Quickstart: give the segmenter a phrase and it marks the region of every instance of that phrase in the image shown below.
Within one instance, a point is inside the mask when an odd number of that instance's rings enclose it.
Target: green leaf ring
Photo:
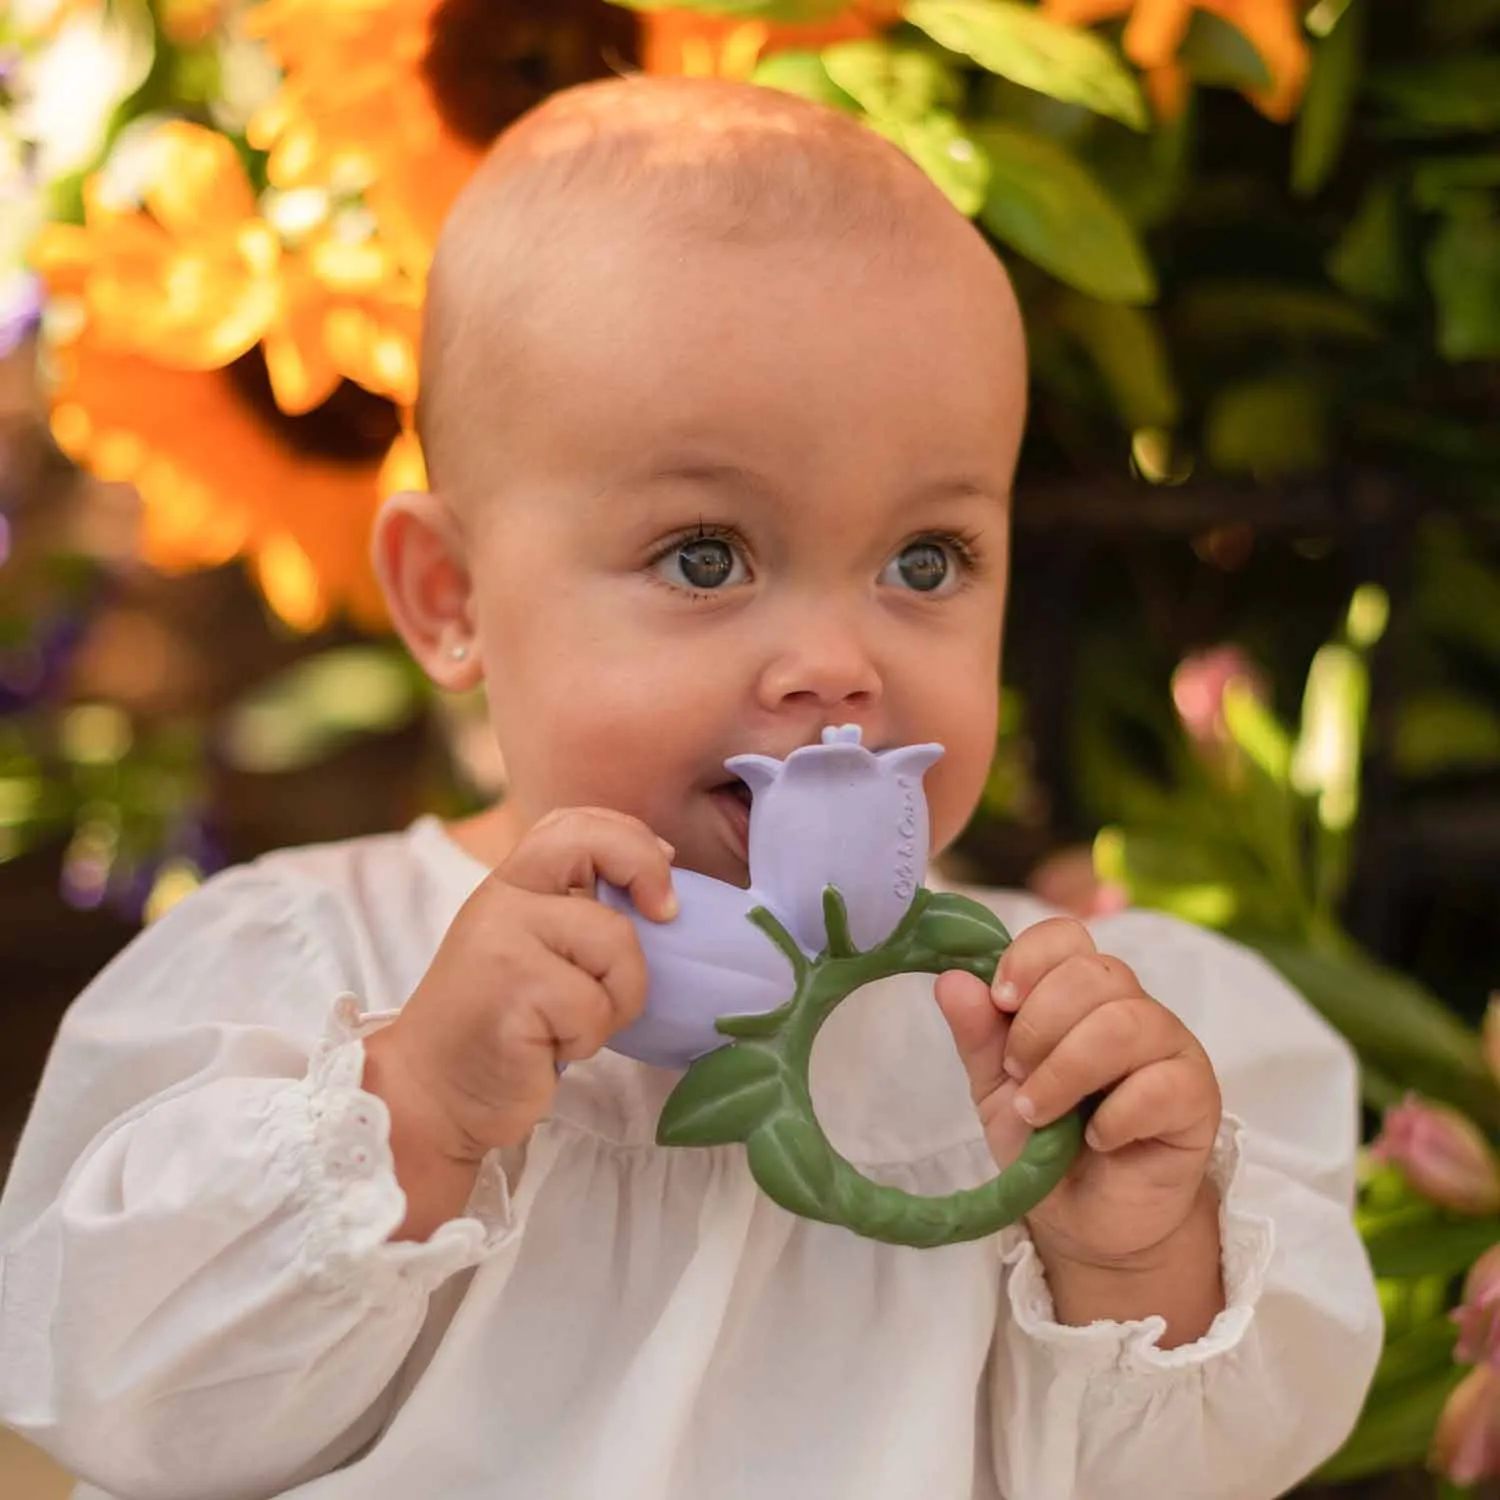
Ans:
[[[788,1211],[888,1243],[926,1248],[983,1238],[1020,1219],[1046,1197],[1067,1172],[1082,1145],[1083,1119],[1078,1110],[1033,1133],[1019,1159],[985,1184],[936,1197],[916,1194],[869,1180],[835,1150],[816,1119],[809,1084],[809,1066],[816,1035],[833,1010],[868,983],[905,973],[970,972],[990,984],[1011,936],[991,910],[964,896],[919,889],[900,923],[881,944],[861,953],[851,941],[844,900],[831,885],[822,896],[828,945],[810,958],[769,910],[756,906],[749,917],[790,960],[795,978],[794,994],[784,1005],[762,1015],[719,1017],[715,1026],[732,1041],[693,1062],[666,1102],[656,1127],[659,1145],[704,1146],[744,1141],[753,1178],[768,1196]]]

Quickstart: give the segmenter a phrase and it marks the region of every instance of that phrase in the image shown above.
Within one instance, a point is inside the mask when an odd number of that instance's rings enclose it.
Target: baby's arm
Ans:
[[[404,1211],[384,1141],[383,1105],[360,1089],[362,1050],[347,1024],[323,1041],[324,1028],[357,969],[338,906],[312,885],[250,870],[219,877],[139,938],[81,997],[62,1027],[0,1208],[0,1417],[101,1488],[141,1500],[266,1496],[339,1464],[372,1436],[384,1415],[384,1395],[424,1323],[431,1291],[506,1234],[503,1184],[492,1223],[451,1222],[424,1244],[387,1243]]]
[[[1220,1198],[1225,1306],[1201,1339],[1166,1349],[1161,1318],[1070,1327],[1058,1319],[1040,1259],[1027,1237],[1014,1233],[1006,1244],[1011,1265],[1008,1306],[998,1330],[992,1396],[997,1478],[1006,1500],[1207,1500],[1271,1500],[1335,1450],[1354,1422],[1380,1350],[1380,1317],[1372,1276],[1350,1216],[1358,1117],[1355,1067],[1347,1046],[1258,958],[1220,939],[1153,914],[1131,913],[1102,920],[1092,929],[1099,946],[1129,963],[1147,992],[1178,1013],[1205,1047],[1220,1083],[1226,1119],[1209,1175]]]

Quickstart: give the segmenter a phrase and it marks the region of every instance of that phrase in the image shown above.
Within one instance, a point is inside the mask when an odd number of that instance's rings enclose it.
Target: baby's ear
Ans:
[[[462,540],[449,508],[435,492],[403,491],[386,498],[375,520],[372,537],[372,559],[393,623],[416,661],[437,686],[450,691],[465,691],[477,686],[483,677],[472,611],[472,583]]]

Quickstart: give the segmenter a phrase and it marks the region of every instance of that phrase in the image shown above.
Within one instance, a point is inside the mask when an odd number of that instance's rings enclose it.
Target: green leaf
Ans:
[[[1471,530],[1454,521],[1435,517],[1424,524],[1419,541],[1416,611],[1426,631],[1445,641],[1482,655],[1489,663],[1500,664],[1500,573],[1485,562]]]
[[[1330,437],[1324,392],[1306,378],[1291,375],[1267,377],[1230,386],[1217,393],[1208,408],[1205,435],[1207,449],[1214,468],[1223,474],[1249,474],[1264,481],[1320,470],[1328,463]]]
[[[1418,162],[1412,172],[1412,198],[1420,208],[1436,211],[1461,209],[1475,191],[1500,187],[1500,154],[1490,153],[1475,156],[1435,157]]]
[[[1467,1372],[1459,1366],[1449,1366],[1416,1379],[1379,1400],[1370,1400],[1355,1430],[1342,1449],[1317,1472],[1315,1479],[1328,1483],[1345,1481],[1421,1463],[1429,1452],[1437,1422],[1450,1393]]]
[[[1480,1255],[1500,1241],[1500,1220],[1447,1217],[1434,1222],[1408,1223],[1399,1221],[1371,1229],[1364,1239],[1376,1276],[1384,1278],[1412,1278],[1430,1275],[1455,1276],[1466,1270]]]
[[[1340,643],[1328,643],[1315,654],[1305,686],[1300,730],[1292,761],[1292,783],[1302,795],[1317,798],[1320,822],[1332,831],[1347,832],[1357,812],[1363,740],[1369,696],[1369,672],[1360,653]]]
[[[1064,282],[1103,301],[1135,304],[1153,301],[1158,290],[1149,260],[1132,226],[1102,186],[1080,162],[1055,141],[1006,126],[989,124],[974,128],[975,139],[990,161],[989,188],[979,217],[991,234]]]
[[[1401,1386],[1437,1373],[1447,1373],[1451,1367],[1458,1334],[1457,1325],[1445,1314],[1389,1338],[1377,1370],[1373,1388],[1376,1393]]]
[[[827,886],[823,892],[822,905],[827,939],[826,950],[832,957],[853,957],[858,951],[853,944],[849,929],[846,906],[842,896],[834,886]]]
[[[866,113],[877,118],[917,122],[936,109],[951,109],[961,101],[962,89],[957,77],[930,48],[897,46],[881,40],[861,40],[832,45],[820,54],[827,74],[837,88],[857,102]]]
[[[1261,55],[1244,33],[1212,12],[1194,8],[1185,39],[1177,51],[1177,61],[1199,83],[1206,86],[1228,88],[1247,93],[1270,89],[1273,81],[1270,71]]]
[[[1327,268],[1332,279],[1347,293],[1379,304],[1394,305],[1406,301],[1411,289],[1405,246],[1403,200],[1398,182],[1390,178],[1374,183],[1365,194],[1354,217],[1328,257]]]
[[[954,893],[933,893],[915,928],[916,941],[932,953],[959,958],[981,957],[1002,952],[1010,943],[1010,935],[1001,919],[989,908],[970,898]]]
[[[762,1047],[740,1042],[728,1044],[694,1062],[669,1096],[658,1119],[657,1142],[664,1146],[706,1146],[746,1140],[776,1108],[781,1098],[782,1082],[777,1057]]]
[[[1292,186],[1297,195],[1308,198],[1319,192],[1331,178],[1344,148],[1354,107],[1363,52],[1366,11],[1365,0],[1352,0],[1329,34],[1316,46],[1309,78],[1293,139]]]
[[[1181,333],[1209,343],[1227,343],[1239,338],[1271,341],[1277,344],[1337,342],[1364,343],[1380,340],[1381,327],[1364,308],[1344,298],[1316,288],[1269,281],[1246,280],[1203,280],[1184,293],[1174,312],[1174,324]]]
[[[1373,1065],[1429,1096],[1456,1105],[1493,1129],[1500,1120],[1500,1093],[1484,1064],[1477,1037],[1441,1001],[1417,983],[1356,951],[1336,954],[1243,931],[1239,938],[1263,954]]]
[[[747,1144],[747,1157],[753,1176],[780,1206],[803,1216],[827,1221],[834,1184],[834,1159],[829,1148],[809,1121],[785,1114],[754,1131]]]
[[[1383,70],[1369,77],[1369,89],[1390,113],[1390,125],[1399,132],[1418,136],[1481,133],[1500,129],[1500,54],[1445,58],[1437,61]]]
[[[776,89],[850,112],[858,111],[857,102],[834,83],[820,54],[811,51],[792,50],[770,54],[762,58],[751,75],[751,81],[763,86]]]
[[[1010,0],[909,0],[904,12],[905,20],[945,47],[970,58],[989,71],[1059,100],[1080,104],[1141,131],[1146,129],[1150,120],[1136,78],[1119,55],[1101,36],[1050,20],[1033,7]]]
[[[969,113],[971,118],[1011,125],[1033,134],[1043,135],[1070,147],[1079,145],[1091,136],[1098,122],[1097,116],[1083,105],[1062,101],[1034,91],[992,73],[985,72],[974,77],[971,84]],[[1121,132],[1131,142],[1145,142],[1151,139],[1132,132]]]
[[[1500,358],[1500,216],[1492,202],[1482,202],[1451,214],[1429,244],[1426,259],[1427,273],[1438,311],[1437,341],[1440,353],[1452,363]]]
[[[991,170],[988,156],[965,132],[955,117],[944,111],[935,111],[921,120],[909,121],[873,116],[868,117],[869,124],[912,158],[945,194],[958,210],[970,218],[978,213],[985,201]]]
[[[1086,350],[1103,381],[1124,427],[1128,430],[1173,428],[1181,417],[1181,400],[1172,373],[1167,345],[1155,314],[1140,308],[1070,293],[1058,298],[1054,314],[1058,322]]]
[[[1432,776],[1454,771],[1477,771],[1500,767],[1500,713],[1489,701],[1451,689],[1416,689],[1403,700],[1396,723],[1394,759],[1403,775],[1414,777]]]
[[[236,769],[261,774],[287,773],[325,761],[358,737],[391,733],[409,722],[418,709],[417,681],[406,660],[385,646],[338,647],[312,656],[258,686],[228,713],[222,735],[223,754]]]

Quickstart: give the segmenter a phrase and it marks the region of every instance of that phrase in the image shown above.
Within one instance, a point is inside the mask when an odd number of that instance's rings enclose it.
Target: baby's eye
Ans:
[[[714,592],[728,584],[743,582],[749,576],[741,556],[733,544],[724,538],[707,536],[690,538],[678,544],[658,560],[656,567],[667,582],[698,592]]]
[[[903,585],[916,592],[933,593],[941,589],[948,581],[953,570],[949,549],[941,543],[933,540],[924,540],[910,544],[888,565],[881,578],[882,583]]]

